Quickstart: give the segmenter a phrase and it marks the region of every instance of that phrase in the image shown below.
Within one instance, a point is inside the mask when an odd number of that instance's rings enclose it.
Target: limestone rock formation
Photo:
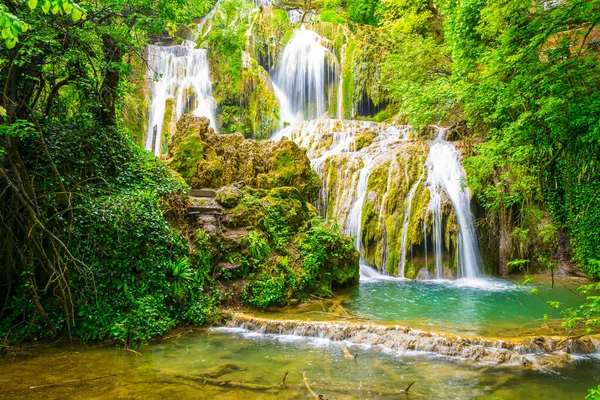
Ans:
[[[177,125],[177,131],[170,139],[168,154],[164,157],[169,166],[177,171],[192,188],[217,188],[241,182],[252,188],[261,189],[271,189],[284,186],[295,187],[306,201],[314,201],[318,195],[320,184],[318,176],[312,169],[305,150],[289,140],[285,139],[276,142],[245,139],[241,134],[219,134],[209,127],[208,119],[183,114]]]

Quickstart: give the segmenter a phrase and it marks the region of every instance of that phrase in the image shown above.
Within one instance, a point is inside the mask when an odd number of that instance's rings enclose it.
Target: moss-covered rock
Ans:
[[[243,52],[243,62],[241,98],[243,111],[242,116],[244,123],[244,131],[252,133],[252,136],[258,139],[266,139],[279,125],[279,103],[274,91],[272,83],[268,74],[262,66],[247,53]]]
[[[164,157],[168,164],[182,175],[190,186],[196,188],[216,188],[242,182],[249,187],[268,190],[284,186],[296,188],[303,198],[312,202],[316,200],[320,187],[319,178],[312,169],[305,150],[287,139],[283,139],[277,142],[269,141],[258,141],[246,139],[240,134],[218,134],[209,128],[208,119],[185,115],[177,123],[177,132],[171,137],[168,154]]]
[[[243,189],[243,198],[232,209],[224,209],[220,225],[215,229],[215,217],[199,218],[192,222],[194,232],[210,245],[210,261],[227,305],[244,305],[260,308],[297,302],[315,295],[324,297],[331,296],[335,288],[347,287],[358,283],[359,276],[358,253],[354,248],[352,240],[342,234],[337,226],[325,224],[319,220],[314,209],[308,205],[298,189],[294,187],[280,187],[268,190]]]
[[[216,193],[215,199],[218,203],[224,207],[228,208],[232,208],[236,206],[240,201],[243,197],[242,191],[236,187],[232,186],[227,186],[219,189]]]

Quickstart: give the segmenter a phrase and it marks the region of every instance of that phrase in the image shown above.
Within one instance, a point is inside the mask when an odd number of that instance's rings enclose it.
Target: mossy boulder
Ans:
[[[276,141],[258,141],[244,138],[242,134],[217,134],[210,128],[208,119],[184,114],[178,122],[176,133],[171,136],[167,155],[164,157],[169,166],[179,172],[189,185],[194,188],[212,187],[216,188],[231,185],[240,182],[251,188],[269,190],[283,186],[296,188],[303,199],[312,202],[317,199],[320,188],[320,181],[317,175],[312,169],[305,150],[287,139]]]
[[[240,201],[243,197],[243,194],[241,190],[234,186],[227,186],[219,189],[216,193],[215,199],[218,203],[224,207],[228,208],[232,208],[236,206]]]

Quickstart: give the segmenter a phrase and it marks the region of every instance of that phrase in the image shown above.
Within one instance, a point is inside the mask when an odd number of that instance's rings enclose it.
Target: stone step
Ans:
[[[222,212],[222,208],[221,207],[213,206],[191,206],[187,208],[188,215],[190,213],[212,213],[217,212],[215,213],[220,213]]]
[[[211,189],[190,189],[190,196],[195,197],[214,198],[216,195],[216,191]]]

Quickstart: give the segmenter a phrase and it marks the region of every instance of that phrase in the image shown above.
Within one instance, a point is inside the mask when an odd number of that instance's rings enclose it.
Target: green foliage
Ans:
[[[363,24],[377,26],[379,22],[379,11],[381,7],[381,3],[380,0],[358,0],[354,1],[348,1],[348,16],[350,20]]]
[[[435,25],[436,18],[426,2],[413,0],[396,0],[383,2],[381,25],[390,34],[383,36],[385,40],[384,44],[389,49],[384,55],[381,68],[383,85],[393,101],[397,103],[403,115],[414,125],[418,127],[437,122],[447,116],[453,105],[453,93],[450,76],[452,72],[448,46],[443,42]]]
[[[507,265],[509,269],[516,269],[523,270],[530,261],[531,260],[521,259],[516,259],[508,262]]]
[[[352,241],[341,233],[338,226],[329,227],[314,225],[305,234],[301,235],[296,239],[302,255],[303,269],[300,275],[300,284],[305,287],[307,291],[321,293],[329,296],[328,290],[324,285],[320,288],[316,287],[319,280],[332,283],[334,287],[343,287],[358,281],[358,270],[354,268],[347,268],[348,264],[355,264],[354,256],[355,252]]]
[[[268,243],[266,239],[263,235],[256,231],[251,231],[248,236],[250,257],[251,256],[255,265],[263,261],[268,256],[270,252],[270,248]]]
[[[244,286],[242,298],[251,305],[258,308],[264,309],[274,304],[278,304],[283,299],[284,277],[281,275],[275,276],[269,275],[265,272],[263,272],[258,279],[253,279]]]
[[[168,261],[168,271],[167,278],[170,282],[171,296],[180,304],[184,304],[189,293],[187,293],[187,284],[193,280],[193,274],[191,271],[191,266],[189,258],[182,258],[175,261]]]
[[[214,83],[213,96],[217,102],[219,110],[219,120],[220,132],[225,133],[241,132],[243,127],[239,104],[242,86],[242,52],[245,47],[245,34],[248,28],[246,16],[250,9],[249,3],[232,0],[220,1],[219,11],[215,16],[212,22],[212,28],[205,39],[209,44],[211,51],[209,52],[211,73]]]
[[[285,302],[294,296],[301,299],[306,298],[311,294],[324,297],[332,296],[332,288],[349,286],[358,282],[358,264],[357,253],[353,246],[352,241],[341,233],[338,226],[325,226],[314,218],[309,229],[303,229],[293,237],[286,247],[290,255],[264,259],[254,265],[255,272],[249,275],[247,283],[244,287],[242,299],[245,303],[262,309]],[[258,249],[265,249],[256,255],[262,257],[268,249],[261,236],[254,234],[255,238],[251,242],[256,240],[260,243],[252,253],[256,253]]]
[[[321,22],[328,22],[336,24],[342,24],[346,22],[346,19],[340,15],[337,11],[333,10],[323,10],[320,14],[319,18]]]
[[[579,294],[585,298],[585,302],[578,307],[570,308],[562,308],[560,303],[556,302],[548,302],[550,306],[560,310],[564,317],[563,326],[569,328],[573,335],[594,335],[600,333],[600,283],[596,283],[581,286],[578,290]]]
[[[19,39],[19,35],[28,31],[32,27],[13,14],[9,12],[5,5],[0,4],[0,25],[2,37],[5,41],[5,44],[8,49],[14,48]],[[86,18],[84,10],[77,4],[69,0],[43,0],[40,2],[37,0],[28,0],[27,4],[31,11],[35,11],[39,3],[41,9],[44,14],[52,13],[53,15],[60,14],[65,14],[71,16],[73,23]]]
[[[73,333],[85,340],[110,338],[129,343],[143,341],[166,332],[182,321],[201,325],[215,318],[219,298],[211,293],[208,278],[212,265],[206,235],[198,234],[196,242],[197,251],[189,257],[183,236],[166,221],[164,207],[184,195],[185,184],[171,173],[162,162],[129,141],[122,132],[108,128],[103,129],[80,123],[60,123],[47,127],[47,143],[66,185],[78,185],[77,195],[73,199],[74,221],[71,232],[74,239],[69,249],[82,263],[71,271],[70,280],[74,293],[72,300],[76,315]],[[9,317],[2,321],[0,329],[14,339],[27,335],[43,338],[48,332],[44,328],[45,322],[38,317],[30,330],[19,320],[24,315],[33,315],[35,310],[27,299],[32,288],[22,279],[9,308]],[[59,302],[50,298],[42,302],[57,329],[67,329]],[[45,191],[54,193],[58,189],[52,180],[40,178]],[[52,176],[51,168],[38,163],[36,174],[41,177]],[[56,198],[49,197],[39,202],[42,207],[51,207]],[[35,138],[29,138],[30,144],[37,153]],[[64,213],[57,216],[64,219]]]
[[[600,400],[600,385],[597,386],[597,387],[589,389],[588,393],[586,396],[586,400]]]
[[[232,224],[237,227],[247,226],[253,230],[248,231],[247,248],[242,249],[241,263],[248,275],[242,277],[245,281],[241,302],[254,307],[263,308],[278,304],[284,304],[291,299],[305,299],[311,294],[322,296],[332,296],[332,288],[349,286],[358,282],[358,255],[350,239],[341,233],[338,226],[328,226],[318,219],[315,211],[310,211],[305,201],[295,188],[282,187],[274,189],[269,192],[247,190],[245,198],[232,212]],[[260,200],[253,196],[263,196]]]

